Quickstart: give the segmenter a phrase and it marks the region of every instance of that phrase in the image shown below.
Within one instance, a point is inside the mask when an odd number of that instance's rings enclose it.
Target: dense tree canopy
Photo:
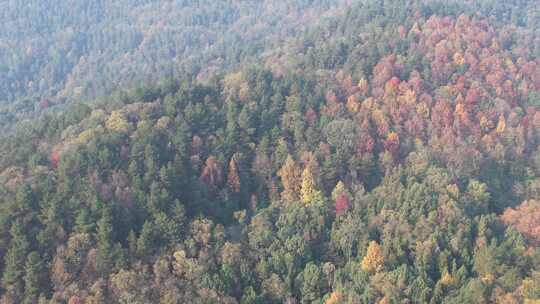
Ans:
[[[138,39],[137,51],[111,52],[113,59],[92,53],[94,44],[74,43],[91,54],[80,66],[80,75],[101,61],[160,81],[133,89],[102,90],[106,97],[89,102],[77,95],[57,111],[44,110],[0,135],[0,303],[486,303],[535,303],[540,300],[540,57],[539,14],[533,1],[449,1],[337,1],[336,8],[327,1],[231,1],[230,5],[200,1],[135,1],[134,10],[119,13],[125,2],[73,2],[84,18],[56,4],[58,19],[52,23],[36,1],[25,5],[45,27],[7,27],[4,36],[57,32],[56,26],[99,25],[111,30],[124,28],[124,13],[144,24],[144,35],[128,31],[124,39]],[[166,49],[189,54],[204,46],[220,48],[229,43],[247,41],[251,47],[278,32],[321,19],[263,53],[250,52],[261,64],[237,58],[235,68],[217,73],[189,70],[163,78],[158,72],[164,64],[176,68],[157,45],[173,44]],[[228,34],[222,42],[199,41],[202,30],[225,25]],[[167,29],[187,20],[185,38],[198,41],[184,45],[182,40],[168,39]],[[262,7],[260,24],[254,24],[245,7]],[[210,70],[214,68],[203,52],[190,58]],[[15,95],[27,91],[8,82],[0,84]],[[119,70],[101,66],[96,72],[106,78]],[[0,62],[0,67],[23,73],[16,64]],[[147,7],[171,14],[164,17],[150,14]],[[130,74],[121,74],[111,84],[129,80]],[[100,44],[115,41],[106,30]],[[18,3],[6,2],[7,11],[16,11]],[[36,76],[51,80],[46,67]],[[280,28],[271,25],[283,19],[291,21]],[[326,19],[316,14],[329,9]],[[30,54],[44,48],[30,46]],[[73,77],[71,84],[88,79]],[[109,13],[119,18],[113,24]],[[42,107],[57,101],[52,97]]]

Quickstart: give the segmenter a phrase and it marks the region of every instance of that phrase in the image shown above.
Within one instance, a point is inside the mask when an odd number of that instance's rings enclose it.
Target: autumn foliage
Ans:
[[[370,272],[378,272],[382,270],[384,266],[384,257],[382,251],[382,249],[379,244],[375,241],[371,241],[368,246],[366,254],[361,262],[361,266],[363,270]]]
[[[325,304],[339,304],[343,303],[343,295],[339,291],[335,291],[331,293],[329,298],[326,300]]]
[[[304,204],[308,204],[312,202],[316,195],[316,188],[314,178],[309,167],[306,167],[303,171],[301,178],[302,178],[301,186],[300,191],[301,196],[301,200]]]
[[[281,194],[283,200],[290,203],[294,202],[299,199],[299,195],[301,187],[301,173],[300,169],[294,160],[291,155],[288,155],[283,165],[279,171],[278,175],[281,179],[283,187],[283,190]]]
[[[201,175],[201,179],[206,185],[214,190],[221,181],[222,175],[221,168],[216,157],[210,155],[205,162],[205,166],[203,170]]]
[[[107,120],[106,125],[107,129],[111,130],[112,131],[124,133],[128,131],[129,125],[127,121],[122,113],[118,111],[113,111]]]
[[[234,192],[236,193],[240,192],[241,185],[238,171],[238,167],[234,157],[230,159],[229,166],[228,180],[227,180],[229,188]]]
[[[48,110],[32,126],[4,136],[0,149],[0,250],[1,262],[0,303],[357,303],[525,303],[538,300],[540,227],[540,110],[540,62],[538,58],[538,35],[521,24],[534,22],[529,12],[487,15],[458,8],[494,5],[494,1],[452,1],[458,14],[432,1],[413,1],[408,5],[367,0],[342,12],[328,11],[331,22],[282,47],[265,53],[264,66],[241,67],[205,82],[210,71],[193,66],[198,75],[112,96],[115,102],[68,106],[65,113]],[[296,1],[263,1],[265,5],[286,9]],[[172,30],[159,21],[148,30]],[[166,42],[148,40],[142,31],[143,46]],[[218,57],[213,64],[228,65],[227,57]],[[260,24],[248,29],[258,36]],[[509,26],[505,18],[520,19]],[[251,1],[228,1],[242,6]]]
[[[503,223],[514,227],[529,241],[532,246],[540,246],[540,201],[536,200],[529,200],[524,202],[514,209],[509,208],[500,216]]]
[[[345,193],[341,193],[336,197],[335,204],[335,211],[338,216],[343,214],[347,212],[348,211],[350,202],[348,201],[350,200],[348,195]]]

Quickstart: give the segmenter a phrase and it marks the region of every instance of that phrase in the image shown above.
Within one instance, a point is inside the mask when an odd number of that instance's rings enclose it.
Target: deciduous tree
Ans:
[[[317,191],[314,178],[309,167],[307,167],[303,170],[302,175],[302,180],[300,192],[301,192],[301,201],[305,204],[310,204],[317,194],[318,191]]]
[[[229,163],[229,169],[227,179],[227,181],[229,188],[232,191],[236,193],[240,192],[241,185],[239,173],[238,171],[238,167],[236,162],[235,157],[232,157]]]
[[[294,160],[291,155],[288,155],[285,162],[281,168],[278,172],[278,176],[280,176],[282,183],[283,187],[283,191],[281,194],[283,200],[290,203],[299,200],[300,187],[301,181],[300,170],[298,166]]]
[[[375,241],[370,241],[366,254],[361,263],[361,268],[369,272],[378,272],[382,270],[384,266],[384,257],[380,245]]]

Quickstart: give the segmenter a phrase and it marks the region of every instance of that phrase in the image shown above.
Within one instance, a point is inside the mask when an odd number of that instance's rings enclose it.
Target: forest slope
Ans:
[[[534,1],[484,2],[390,1],[355,1],[350,9],[267,52],[259,65],[247,63],[235,71],[208,77],[204,82],[191,73],[133,90],[119,90],[93,102],[73,102],[58,112],[43,112],[36,121],[22,123],[0,141],[0,242],[2,303],[466,303],[534,303],[540,300],[540,70],[538,14],[530,11]]]
[[[177,78],[187,74],[203,79],[211,75],[257,59],[264,51],[286,39],[294,36],[327,17],[346,11],[347,1],[307,0],[265,1],[199,1],[187,0],[165,1],[146,0],[132,1],[48,1],[20,1],[8,0],[0,4],[0,18],[4,23],[0,36],[0,102],[3,106],[4,120],[24,111],[31,111],[66,101],[89,100],[103,96],[118,88],[127,89],[142,83],[152,83],[167,77]]]

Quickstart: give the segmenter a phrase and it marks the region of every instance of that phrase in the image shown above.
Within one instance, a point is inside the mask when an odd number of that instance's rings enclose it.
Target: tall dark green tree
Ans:
[[[40,293],[46,290],[46,286],[47,270],[44,264],[42,259],[37,252],[33,251],[28,256],[26,260],[25,268],[24,281],[24,304],[32,304],[37,303]]]
[[[95,228],[95,224],[92,220],[90,216],[89,212],[86,208],[82,208],[78,213],[75,219],[75,231],[79,233],[91,233],[94,229]]]
[[[113,261],[113,232],[112,217],[110,209],[108,207],[104,207],[101,218],[97,224],[96,245],[97,249],[96,262],[96,267],[99,273],[105,276],[112,271]]]
[[[2,287],[8,292],[12,293],[16,299],[21,299],[23,294],[23,289],[24,283],[23,279],[24,275],[24,267],[28,253],[30,249],[30,244],[19,220],[13,223],[10,231],[11,239],[8,250],[4,259],[4,268],[2,276]]]

